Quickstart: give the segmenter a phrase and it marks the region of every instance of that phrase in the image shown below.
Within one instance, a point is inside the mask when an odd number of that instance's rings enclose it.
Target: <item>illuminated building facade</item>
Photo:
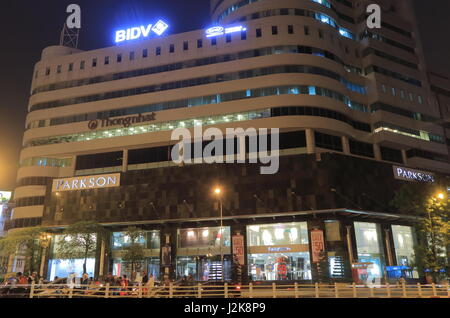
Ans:
[[[56,232],[68,225],[83,220],[94,220],[103,224],[112,234],[108,240],[99,243],[98,253],[90,258],[88,268],[89,275],[122,274],[129,270],[121,259],[121,249],[129,240],[123,232],[128,225],[141,225],[147,233],[142,240],[147,252],[142,268],[160,278],[164,273],[175,279],[191,274],[198,280],[230,278],[235,254],[244,267],[244,276],[257,280],[315,280],[322,275],[316,263],[325,258],[333,278],[351,278],[353,265],[353,278],[366,281],[385,277],[387,266],[406,266],[410,263],[414,236],[411,216],[396,214],[387,207],[397,188],[407,180],[395,177],[394,165],[438,175],[450,173],[449,150],[439,104],[445,94],[437,96],[428,78],[414,14],[409,1],[378,1],[383,7],[382,29],[367,29],[365,10],[370,1],[333,0],[211,0],[212,27],[158,38],[126,41],[133,31],[120,31],[116,38],[121,45],[89,51],[57,46],[45,48],[35,68],[14,199],[16,206],[7,229],[38,225],[47,226]],[[171,161],[171,132],[178,127],[192,128],[199,125],[224,129],[230,127],[280,128],[280,169],[276,175],[259,175],[259,166],[252,164],[199,164],[179,166]],[[79,261],[60,263],[50,247],[45,269],[49,279],[79,270]],[[65,180],[87,176],[96,178],[97,186],[87,189],[71,183],[66,191],[54,191],[54,179]],[[223,189],[222,197],[224,228],[220,229],[218,199],[211,190],[218,185]],[[104,188],[102,174],[120,174],[120,183]],[[150,29],[144,26],[138,29],[141,35]]]

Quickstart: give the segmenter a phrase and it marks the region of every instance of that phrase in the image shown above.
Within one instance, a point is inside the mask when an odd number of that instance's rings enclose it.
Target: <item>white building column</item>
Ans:
[[[315,141],[314,130],[312,129],[307,129],[305,130],[306,140],[307,152],[308,154],[312,154],[315,153]]]
[[[128,149],[124,149],[123,152],[123,159],[122,168],[122,172],[126,172],[127,171],[128,161]]]
[[[341,137],[343,149],[344,154],[349,154],[351,153],[350,150],[349,140],[348,137],[344,136]]]
[[[379,144],[373,144],[374,154],[376,160],[382,160],[382,157],[380,148]]]
[[[104,271],[105,253],[105,242],[103,238],[101,241],[100,257],[99,266],[99,277],[103,276],[104,275]]]

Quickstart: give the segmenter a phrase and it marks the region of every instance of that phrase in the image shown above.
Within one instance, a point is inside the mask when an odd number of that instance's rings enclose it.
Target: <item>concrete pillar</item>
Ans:
[[[305,130],[306,138],[307,152],[308,154],[312,154],[315,153],[315,141],[314,130],[312,129],[307,129]]]
[[[393,257],[391,245],[390,238],[390,233],[389,229],[384,229],[385,235],[385,244],[387,255],[387,260],[388,266],[394,266]]]
[[[408,163],[408,160],[406,152],[406,150],[401,150],[402,158],[404,166],[405,165],[409,164]]]
[[[343,149],[344,154],[349,154],[351,153],[350,150],[349,140],[348,137],[344,136],[341,137]]]
[[[122,168],[122,172],[126,172],[127,171],[128,161],[128,149],[124,149],[123,152],[123,159]]]
[[[104,271],[105,255],[105,242],[102,238],[100,252],[100,259],[99,264],[100,262],[99,269],[99,277],[102,277],[104,275]]]
[[[46,258],[47,251],[47,247],[43,247],[41,259],[40,269],[39,271],[39,275],[40,277],[44,277],[44,273]]]
[[[380,147],[378,144],[373,144],[374,153],[376,161],[377,160],[382,160],[382,157]]]

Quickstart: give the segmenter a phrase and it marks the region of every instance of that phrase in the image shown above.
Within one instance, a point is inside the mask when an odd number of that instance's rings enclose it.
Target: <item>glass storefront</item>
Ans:
[[[220,280],[224,279],[229,280],[231,276],[231,248],[230,227],[223,227],[222,231],[220,227],[204,227],[202,228],[178,229],[178,243],[176,265],[176,276],[178,280],[186,276],[192,275],[195,280],[199,281]],[[221,257],[223,253],[223,269]]]
[[[133,265],[135,266],[134,271],[137,272],[145,271],[148,276],[153,275],[154,279],[158,281],[160,280],[160,261],[159,257],[148,257],[138,263]],[[126,274],[129,279],[131,276],[132,270],[132,266],[131,262],[126,262],[116,257],[113,261],[113,269],[112,274],[115,276],[121,277]]]
[[[413,228],[409,226],[396,225],[392,225],[392,233],[394,242],[395,252],[398,267],[399,266],[410,266],[414,258],[414,235]]]
[[[381,232],[378,224],[374,223],[360,222],[354,222],[355,234],[357,246],[358,259],[359,263],[364,264],[364,270],[361,271],[359,279],[363,282],[368,283],[377,283],[383,276],[383,266],[384,260],[381,242]]]
[[[144,247],[144,253],[145,257],[140,261],[133,264],[131,262],[122,260],[125,252],[125,248],[132,242],[126,232],[116,232],[112,233],[112,239],[111,243],[112,249],[113,263],[112,274],[120,277],[126,274],[129,279],[132,275],[132,272],[140,272],[144,271],[149,275],[147,276],[153,275],[156,281],[160,279],[160,231],[156,230],[152,231],[143,231],[143,235],[138,238],[137,243]]]
[[[82,258],[84,254],[84,250],[81,246],[73,247],[73,256],[77,255],[78,257],[71,259],[62,258],[60,254],[58,253],[59,247],[64,236],[62,235],[55,235],[51,249],[51,257],[48,262],[48,268],[47,275],[48,279],[53,280],[57,277],[60,278],[66,278],[71,274],[75,274],[75,277],[81,277],[83,274],[83,270],[84,258]],[[94,252],[89,253],[86,263],[86,271],[89,277],[94,277],[95,271],[95,266],[96,262]],[[96,239],[96,235],[93,233],[91,238],[95,243]],[[65,239],[70,242],[70,236]]]
[[[248,256],[248,260],[249,274],[253,280],[311,280],[311,272],[308,233],[306,222],[287,223],[256,225],[247,226]]]
[[[49,266],[48,277],[52,282],[56,277],[61,278],[67,278],[69,275],[74,273],[77,278],[82,277],[83,273],[83,267],[84,259],[49,259]],[[89,277],[94,277],[95,267],[95,258],[88,258],[86,264],[86,270]]]

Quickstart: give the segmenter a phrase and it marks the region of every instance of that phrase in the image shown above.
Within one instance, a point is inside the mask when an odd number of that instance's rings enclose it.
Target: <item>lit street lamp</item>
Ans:
[[[220,206],[220,249],[221,259],[222,283],[224,280],[224,263],[223,246],[222,248],[223,242],[223,211],[221,195],[221,188],[217,187],[214,190],[215,195],[218,197]]]

